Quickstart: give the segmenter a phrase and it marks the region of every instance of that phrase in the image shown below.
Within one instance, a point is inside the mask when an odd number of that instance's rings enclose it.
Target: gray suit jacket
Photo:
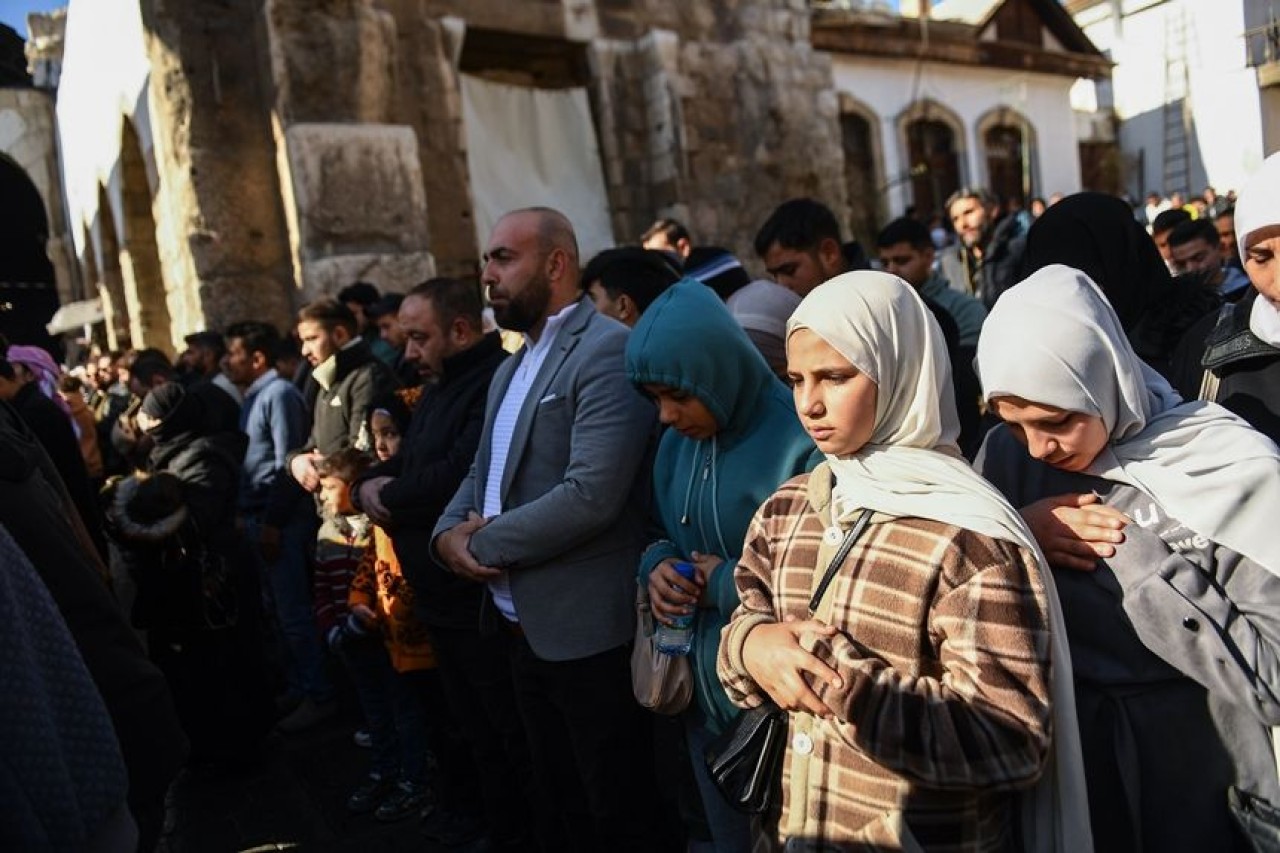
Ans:
[[[509,570],[512,597],[527,639],[539,658],[554,661],[580,659],[619,646],[634,638],[635,570],[645,539],[649,451],[655,434],[655,408],[626,379],[623,356],[628,331],[624,325],[598,314],[589,300],[583,297],[557,332],[552,348],[530,388],[515,425],[501,487],[503,512],[471,537],[471,551],[480,564]],[[472,468],[437,524],[432,539],[466,519],[470,511],[481,512],[490,464],[493,422],[514,373],[526,354],[523,349],[499,368],[490,387],[481,442]]]

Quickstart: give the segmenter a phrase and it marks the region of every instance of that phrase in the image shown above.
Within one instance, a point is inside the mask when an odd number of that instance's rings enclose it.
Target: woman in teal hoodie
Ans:
[[[709,779],[701,757],[706,743],[729,725],[740,711],[726,697],[715,672],[720,632],[739,603],[733,574],[752,515],[780,484],[813,466],[820,458],[796,416],[792,397],[712,290],[688,278],[669,288],[650,305],[633,329],[625,352],[628,377],[656,400],[665,429],[656,457],[653,475],[655,510],[666,537],[651,544],[640,559],[638,582],[648,585],[655,617],[666,623],[679,614],[696,611],[691,659],[697,704],[684,713],[689,750],[717,851],[750,850],[749,818],[732,810]],[[683,579],[672,566],[677,560],[694,563],[698,575],[693,583]]]

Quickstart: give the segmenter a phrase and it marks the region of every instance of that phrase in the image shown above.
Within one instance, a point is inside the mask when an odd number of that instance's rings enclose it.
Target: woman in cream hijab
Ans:
[[[863,271],[840,276],[810,292],[788,323],[788,371],[800,420],[827,458],[813,473],[789,480],[756,512],[734,577],[742,603],[723,632],[718,671],[730,699],[747,708],[771,699],[791,713],[774,839],[795,849],[1005,850],[1018,844],[1036,851],[1089,851],[1089,834],[1071,710],[1070,675],[1056,604],[1043,562],[1018,514],[963,462],[956,444],[958,428],[943,337],[926,308],[908,284],[891,275]],[[865,511],[870,523],[844,559],[814,613],[808,609],[815,585]]]
[[[1257,798],[1280,802],[1268,727],[1280,723],[1280,543],[1274,529],[1280,498],[1280,458],[1273,443],[1212,402],[1183,402],[1164,380],[1136,356],[1109,302],[1085,273],[1056,264],[1042,269],[1004,295],[990,314],[979,342],[977,363],[985,397],[1007,426],[992,431],[975,464],[1017,507],[1062,493],[1091,493],[1126,523],[1109,553],[1083,570],[1066,567],[1054,571],[1071,643],[1079,721],[1096,850],[1222,851],[1250,849],[1227,805]]]

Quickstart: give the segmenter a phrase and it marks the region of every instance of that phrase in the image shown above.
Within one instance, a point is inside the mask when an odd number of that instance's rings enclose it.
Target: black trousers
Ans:
[[[475,774],[468,780],[455,780],[478,790],[478,801],[483,803],[483,811],[476,810],[474,791],[458,791],[448,798],[449,805],[488,822],[492,838],[502,848],[530,850],[533,831],[532,805],[534,796],[529,750],[516,703],[510,667],[510,636],[505,633],[482,634],[479,630],[435,627],[429,628],[444,692],[454,719],[469,748]]]
[[[538,659],[523,636],[512,637],[512,665],[517,701],[532,753],[534,776],[540,796],[536,830],[545,851],[649,851],[659,847],[656,790],[650,732],[643,711],[633,698],[630,675],[630,648],[623,646],[580,660],[553,662]]]

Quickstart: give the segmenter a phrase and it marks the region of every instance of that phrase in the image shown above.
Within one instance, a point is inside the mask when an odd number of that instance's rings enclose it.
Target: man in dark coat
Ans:
[[[1015,216],[997,217],[999,206],[988,192],[975,188],[962,188],[951,195],[946,204],[946,210],[959,238],[957,246],[946,251],[941,258],[942,273],[951,287],[976,297],[989,309],[1001,294],[1016,283],[1026,240]]]
[[[317,385],[311,433],[306,445],[290,459],[290,472],[303,487],[315,493],[319,486],[319,479],[314,468],[315,460],[350,446],[367,450],[371,444],[365,425],[368,408],[373,401],[397,386],[388,367],[374,356],[366,342],[358,335],[356,318],[347,306],[333,298],[324,298],[305,306],[298,314],[298,329],[303,355],[312,367],[311,378]]]
[[[402,569],[415,593],[415,615],[430,631],[446,693],[473,754],[485,814],[454,784],[446,785],[453,825],[436,826],[441,841],[459,840],[485,816],[501,849],[526,849],[529,760],[507,670],[507,633],[480,630],[480,614],[486,588],[445,571],[430,556],[431,531],[469,469],[479,444],[490,380],[506,356],[498,332],[483,333],[481,315],[482,305],[477,287],[444,277],[425,282],[406,294],[398,319],[407,338],[406,354],[426,383],[398,455],[366,472],[352,492],[358,507],[390,532]],[[458,770],[442,764],[447,775]]]

